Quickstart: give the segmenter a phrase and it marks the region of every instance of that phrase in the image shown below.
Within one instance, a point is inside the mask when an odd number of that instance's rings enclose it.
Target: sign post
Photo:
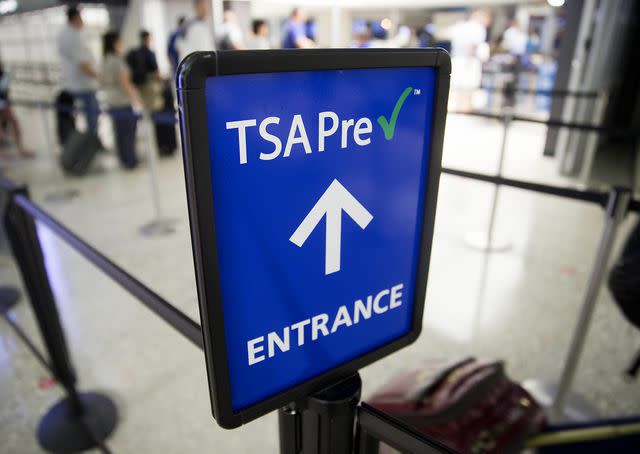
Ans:
[[[178,96],[193,247],[213,416],[221,426],[232,429],[292,402],[306,402],[309,410],[325,391],[331,395],[361,368],[412,343],[420,334],[436,206],[450,71],[449,56],[442,50],[338,50],[202,52],[192,54],[179,65]],[[280,416],[283,431],[298,424],[283,411]]]

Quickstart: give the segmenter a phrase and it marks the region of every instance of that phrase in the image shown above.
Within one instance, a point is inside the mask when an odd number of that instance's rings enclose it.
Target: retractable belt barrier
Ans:
[[[12,105],[29,108],[51,109],[59,112],[72,113],[86,113],[85,109],[78,107],[73,107],[58,105],[54,103],[41,101],[16,99],[11,101]],[[148,114],[155,124],[177,124],[176,111],[155,111]],[[115,111],[108,109],[98,109],[96,113],[110,116],[116,118],[130,118],[139,120],[144,118],[144,114],[140,112],[131,112],[133,113]]]
[[[569,122],[553,119],[541,119],[525,116],[504,114],[482,111],[461,111],[449,110],[447,114],[473,116],[497,120],[504,120],[505,116],[509,115],[510,121],[515,121],[533,123],[545,125],[551,127],[558,127],[598,133],[606,136],[626,138],[635,138],[640,137],[640,129],[615,128],[592,125],[581,123]],[[56,104],[49,102],[26,100],[13,100],[10,102],[14,105],[30,108],[40,108],[53,109],[61,112],[78,113],[85,113],[84,109],[76,107],[57,106]],[[162,111],[149,113],[154,123],[163,124],[177,124],[176,112]],[[140,113],[115,112],[108,110],[99,110],[98,113],[117,117],[142,119],[143,115]]]
[[[173,125],[177,123],[175,111],[135,112],[124,112],[107,109],[106,110],[98,109],[95,113],[109,116],[113,118],[130,118],[138,121],[142,120],[142,136],[144,141],[149,170],[150,183],[154,212],[153,220],[141,227],[140,232],[146,236],[172,234],[175,230],[173,226],[175,220],[164,217],[160,194],[160,189],[157,165],[158,145],[151,129],[151,123],[158,125]],[[56,166],[53,150],[54,144],[50,136],[49,120],[45,111],[49,109],[54,111],[74,114],[79,113],[86,113],[86,109],[48,102],[28,100],[12,100],[12,104],[27,108],[39,109],[41,115],[47,148],[50,152],[49,156],[53,166]],[[55,180],[56,189],[46,197],[47,201],[54,202],[65,201],[77,196],[77,190],[64,190],[61,174]]]
[[[579,123],[566,122],[554,119],[544,120],[515,114],[512,108],[506,108],[503,114],[477,111],[465,112],[449,111],[450,114],[468,115],[502,121],[503,131],[496,175],[487,175],[462,170],[442,168],[442,173],[491,183],[495,185],[490,217],[487,231],[476,245],[469,241],[470,245],[486,251],[496,251],[509,248],[508,242],[505,247],[494,239],[494,227],[500,186],[508,186],[597,204],[605,208],[604,225],[582,303],[581,308],[561,376],[557,386],[538,383],[534,380],[530,381],[529,389],[543,405],[550,405],[550,416],[555,419],[568,415],[583,417],[592,409],[578,407],[583,405],[578,401],[574,408],[570,402],[570,391],[594,310],[598,294],[602,285],[607,265],[620,222],[626,213],[631,211],[640,212],[640,201],[631,199],[631,191],[624,188],[613,188],[608,194],[595,191],[584,191],[504,178],[502,172],[505,157],[508,131],[514,121],[526,122],[551,127],[565,128],[608,137],[622,139],[636,145],[640,135],[640,130],[636,129],[613,128]]]
[[[558,385],[552,389],[546,389],[546,385],[541,385],[532,382],[530,390],[541,403],[550,405],[552,418],[558,419],[572,411],[567,404],[578,364],[584,345],[597,299],[606,271],[607,266],[620,223],[628,212],[640,212],[640,200],[631,199],[631,191],[626,188],[613,187],[609,193],[595,191],[585,191],[505,178],[499,175],[489,175],[454,169],[442,168],[443,173],[455,176],[491,183],[497,186],[505,186],[597,204],[605,209],[604,224],[593,265],[590,272],[586,291],[583,297],[580,311]]]
[[[597,92],[589,92],[566,90],[559,90],[555,89],[551,90],[516,87],[508,85],[500,87],[495,87],[483,85],[479,88],[482,90],[492,92],[498,92],[509,95],[522,94],[551,97],[564,97],[587,98],[596,98],[603,93]]]
[[[581,123],[567,122],[554,119],[547,119],[547,120],[507,113],[503,114],[481,111],[461,111],[449,110],[448,114],[472,116],[503,121],[508,117],[508,121],[515,121],[539,124],[550,127],[554,127],[572,129],[580,131],[591,132],[610,137],[634,139],[640,137],[640,129],[614,128],[592,125]]]
[[[49,355],[49,360],[39,351],[20,328],[7,317],[13,328],[43,365],[49,369],[67,392],[67,399],[61,403],[74,410],[70,415],[79,417],[78,423],[89,436],[80,437],[86,444],[82,447],[101,446],[104,452],[110,452],[103,443],[115,424],[115,420],[110,421],[94,417],[89,419],[93,426],[87,427],[86,414],[97,413],[104,418],[104,402],[96,400],[95,396],[106,397],[93,393],[79,393],[76,388],[76,378],[54,299],[49,284],[35,227],[34,219],[43,224],[198,348],[203,349],[202,332],[199,324],[116,264],[30,200],[25,189],[0,176],[0,186],[9,196],[4,222]],[[411,452],[453,452],[366,405],[362,404],[357,410],[356,453],[363,454],[378,452],[374,449],[380,441]],[[621,213],[621,194],[628,194],[626,190],[614,189],[609,193],[594,191],[584,191],[447,168],[443,168],[441,172],[454,176],[592,203],[607,208],[607,220],[616,210]],[[291,433],[295,432],[295,415],[300,409],[286,409],[280,413],[281,453],[297,453],[296,445],[291,446]],[[38,427],[38,437],[45,448],[60,427],[56,425],[47,432],[46,424],[52,424],[48,413]],[[640,200],[630,200],[627,205],[628,211],[640,212]],[[582,323],[576,327],[576,333],[583,341],[588,326]],[[63,444],[72,442],[76,439],[66,433]],[[574,350],[581,347],[574,346],[567,357],[577,356]],[[609,245],[613,237],[609,235],[605,239]],[[61,440],[56,440],[54,446],[60,448]],[[567,361],[574,364],[570,376],[575,372],[575,361]],[[351,382],[346,382],[347,392]],[[588,313],[594,309],[590,305]]]
[[[640,137],[640,129],[618,128],[614,128],[580,123],[570,122],[554,119],[544,119],[512,114],[504,114],[482,111],[461,111],[449,110],[448,114],[472,116],[503,121],[507,117],[512,121],[524,122],[545,125],[549,127],[554,127],[571,129],[588,132],[592,132],[609,137],[624,138],[636,138]],[[53,109],[61,112],[78,113],[86,112],[83,108],[58,106],[54,103],[28,100],[11,100],[12,104],[19,106],[30,108],[40,108]],[[150,116],[154,123],[163,124],[177,124],[176,113],[167,111],[151,112]],[[116,117],[143,119],[143,115],[139,113],[114,112],[107,109],[98,111],[98,113],[105,114]]]
[[[7,317],[8,322],[42,364],[47,367],[65,390],[67,397],[53,406],[42,419],[37,430],[37,437],[42,447],[53,452],[73,452],[99,446],[104,452],[109,452],[103,442],[116,427],[117,411],[114,404],[106,395],[90,392],[79,392],[76,387],[76,377],[53,294],[51,290],[35,225],[36,220],[48,228],[186,338],[199,348],[203,349],[201,327],[190,318],[121,268],[44,211],[30,200],[26,188],[17,186],[5,178],[0,177],[0,186],[9,196],[4,215],[4,224],[46,348],[49,359],[36,348],[17,324]]]
[[[35,225],[36,220],[49,229],[197,347],[203,349],[202,327],[188,316],[116,264],[30,200],[26,189],[0,176],[0,188],[8,193],[9,197],[4,216],[4,223],[48,353],[49,361],[31,344],[32,350],[51,370],[66,392],[67,398],[54,406],[42,420],[38,429],[38,438],[43,447],[50,449],[86,449],[95,445],[108,452],[103,442],[116,426],[117,412],[112,402],[105,396],[94,393],[80,393],[76,388],[76,377],[53,294],[49,282]],[[308,408],[288,407],[280,410],[281,453],[300,453],[298,412],[312,408],[314,412],[306,416],[325,428],[336,427],[342,421],[349,421],[353,414],[358,414],[356,445],[359,453],[374,452],[380,440],[411,452],[452,452],[365,405],[357,407],[360,389],[360,379],[357,374],[331,388],[331,394],[311,396],[306,404]],[[606,208],[605,225],[580,316],[555,404],[556,411],[561,411],[573,378],[606,264],[620,220],[629,211],[640,212],[640,200],[632,200],[628,189],[614,188],[609,192],[583,191],[453,169],[443,168],[441,172],[455,176],[598,204]],[[316,443],[318,435],[305,432],[303,436]],[[31,106],[40,107],[53,105],[33,102]],[[344,443],[339,437],[331,442]],[[68,410],[60,412],[59,405]],[[66,418],[62,423],[55,418]],[[341,397],[336,405],[336,395]]]

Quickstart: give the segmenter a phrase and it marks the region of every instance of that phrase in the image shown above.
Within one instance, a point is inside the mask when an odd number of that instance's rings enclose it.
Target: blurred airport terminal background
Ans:
[[[227,0],[150,0],[88,1],[77,4],[77,17],[69,13],[70,2],[47,0],[0,0],[0,176],[28,187],[31,199],[88,243],[194,320],[199,320],[179,130],[176,120],[175,70],[178,61],[191,50],[314,48],[445,48],[452,57],[452,73],[442,166],[455,171],[441,177],[422,335],[413,345],[362,370],[364,401],[401,369],[426,359],[474,356],[504,360],[510,377],[541,396],[540,383],[557,383],[567,366],[568,352],[578,329],[584,337],[570,389],[597,418],[640,418],[640,379],[628,380],[623,373],[640,349],[640,331],[619,308],[607,284],[610,269],[618,263],[622,246],[638,223],[640,169],[640,3],[630,0]],[[50,280],[82,389],[103,390],[115,400],[121,418],[107,445],[117,453],[278,453],[276,414],[225,432],[211,418],[203,356],[41,223],[36,223]],[[0,453],[43,453],[34,434],[42,414],[64,394],[7,322],[18,324],[41,351],[44,347],[25,292],[22,302],[0,321]],[[603,207],[584,199],[552,193],[605,194],[617,187],[630,189],[631,209],[621,217],[611,251],[597,257],[607,218]],[[72,131],[94,129],[99,140],[94,159],[78,172],[60,167],[60,156]],[[0,244],[0,284],[24,288],[6,238]],[[117,64],[128,65],[130,91],[119,86]],[[595,289],[593,312],[583,319],[589,285]],[[80,76],[68,73],[80,54],[86,67]],[[512,183],[499,186],[476,176],[502,177]],[[122,119],[126,113],[145,112],[139,120]],[[604,260],[601,275],[593,274],[597,258]],[[106,32],[119,32],[107,45]],[[539,183],[540,190],[522,187]]]

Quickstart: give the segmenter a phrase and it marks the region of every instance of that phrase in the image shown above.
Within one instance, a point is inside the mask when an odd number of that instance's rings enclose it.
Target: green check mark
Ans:
[[[414,87],[407,87],[403,92],[397,101],[393,110],[389,122],[384,115],[379,116],[377,120],[383,130],[386,140],[389,141],[393,139],[396,124],[397,120],[400,110],[404,103],[406,99],[412,91]]]

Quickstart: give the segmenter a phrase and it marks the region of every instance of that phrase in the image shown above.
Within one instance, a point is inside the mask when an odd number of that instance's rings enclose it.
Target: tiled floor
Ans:
[[[550,381],[559,377],[602,225],[602,212],[597,206],[508,188],[500,190],[496,234],[511,241],[512,249],[487,256],[464,245],[465,234],[486,228],[493,186],[445,175],[441,185],[423,332],[416,344],[363,370],[365,398],[399,368],[424,358],[476,355],[506,359],[509,374],[520,380],[532,377]],[[116,453],[277,453],[277,422],[273,414],[231,432],[218,428],[210,415],[203,354],[41,225],[39,230],[46,261],[82,389],[105,391],[115,398],[122,418],[108,446]],[[198,317],[181,161],[179,156],[160,162],[161,199],[165,215],[176,220],[176,233],[164,237],[144,237],[138,229],[154,217],[148,169],[126,174],[115,167],[100,174],[62,183],[80,191],[80,197],[65,203],[46,203],[58,175],[44,148],[38,115],[23,110],[20,114],[30,146],[38,151],[37,160],[4,164],[3,175],[29,184],[33,198],[70,228],[197,321]],[[640,414],[640,382],[626,384],[620,373],[640,344],[640,334],[621,317],[606,290],[601,292],[574,388],[588,397],[605,416]],[[38,386],[47,373],[24,347],[4,320],[0,320],[0,453],[41,453],[33,434],[40,416],[63,394],[59,388]],[[502,132],[497,123],[453,114],[448,120],[444,165],[493,173]],[[544,127],[516,122],[508,137],[505,173],[511,177],[569,185],[556,174],[554,162],[541,157]],[[41,345],[27,301],[23,300],[11,315]],[[5,248],[0,257],[0,282],[20,285],[19,277]],[[626,219],[618,245],[634,219]]]

